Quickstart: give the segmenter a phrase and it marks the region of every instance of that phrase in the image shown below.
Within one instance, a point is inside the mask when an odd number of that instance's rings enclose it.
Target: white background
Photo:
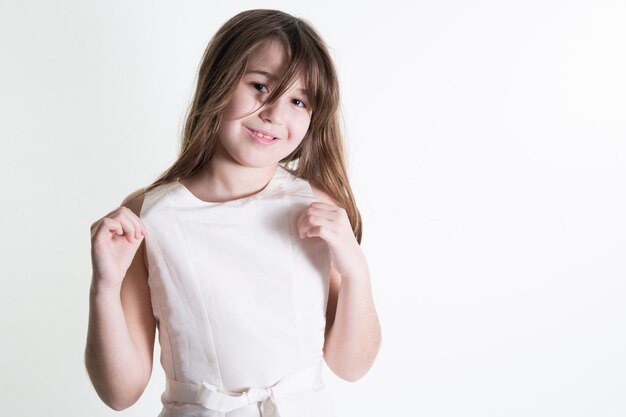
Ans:
[[[355,384],[344,381],[324,370],[338,416],[568,416],[626,416],[626,273],[626,197],[626,1],[433,1],[337,2],[239,1],[235,2],[73,1],[13,1],[0,4],[0,176],[2,180],[0,271],[0,416],[157,416],[164,382],[157,354],[152,381],[138,404],[118,414],[98,400],[83,365],[91,268],[89,224],[119,205],[127,194],[150,183],[175,160],[185,110],[192,95],[197,68],[207,42],[220,25],[237,12],[248,8],[278,8],[309,20],[328,42],[340,74],[351,180],[364,222],[363,248],[370,267],[375,300],[383,330],[383,346],[370,372]]]

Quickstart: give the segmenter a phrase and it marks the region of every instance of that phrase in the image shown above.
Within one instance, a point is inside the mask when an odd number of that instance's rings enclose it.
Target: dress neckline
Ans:
[[[212,201],[206,201],[199,198],[194,194],[183,184],[177,179],[176,183],[188,200],[192,201],[198,204],[207,205],[220,205],[232,203],[237,203],[256,198],[264,194],[273,188],[275,181],[279,176],[284,175],[289,171],[281,165],[279,163],[274,173],[265,187],[256,193],[248,196],[236,199],[216,202]]]

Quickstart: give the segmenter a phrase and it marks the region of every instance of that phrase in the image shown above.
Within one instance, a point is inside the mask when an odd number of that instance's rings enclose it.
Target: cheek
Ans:
[[[310,121],[311,121],[309,117],[302,117],[298,120],[297,127],[297,135],[298,139],[302,139],[305,135],[310,125]]]
[[[308,118],[304,120],[303,121],[300,127],[300,137],[303,138],[306,133],[309,129],[309,127],[311,124],[311,119]]]
[[[223,115],[224,120],[236,120],[244,117],[254,110],[257,105],[256,100],[251,96],[244,93],[236,93],[231,100],[224,110]]]

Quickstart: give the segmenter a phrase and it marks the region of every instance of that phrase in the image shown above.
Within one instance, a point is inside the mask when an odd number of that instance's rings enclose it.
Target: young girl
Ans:
[[[87,371],[101,400],[117,411],[134,404],[147,386],[152,370],[155,333],[158,328],[162,364],[166,377],[162,416],[293,417],[328,417],[334,414],[321,377],[323,358],[331,370],[345,380],[356,381],[370,369],[381,343],[380,327],[372,299],[369,272],[360,244],[362,227],[345,168],[338,118],[339,89],[334,65],[320,36],[308,23],[278,10],[251,10],[237,14],[220,28],[206,49],[199,72],[197,90],[185,125],[179,159],[151,185],[128,196],[119,207],[91,225],[93,274],[90,295],[90,313],[85,358]]]

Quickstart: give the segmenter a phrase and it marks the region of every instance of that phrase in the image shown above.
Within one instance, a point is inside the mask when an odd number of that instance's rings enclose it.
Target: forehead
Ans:
[[[253,48],[248,58],[248,64],[247,73],[253,73],[263,75],[271,81],[277,81],[287,69],[289,62],[289,56],[286,49],[280,41],[276,39],[268,39],[262,41]],[[304,84],[304,78],[301,76],[295,78],[295,84]]]
[[[261,42],[254,47],[251,52],[248,59],[249,65],[258,66],[264,66],[268,69],[272,69],[276,71],[281,70],[285,70],[288,62],[288,56],[285,48],[280,41],[273,39],[268,39]]]

